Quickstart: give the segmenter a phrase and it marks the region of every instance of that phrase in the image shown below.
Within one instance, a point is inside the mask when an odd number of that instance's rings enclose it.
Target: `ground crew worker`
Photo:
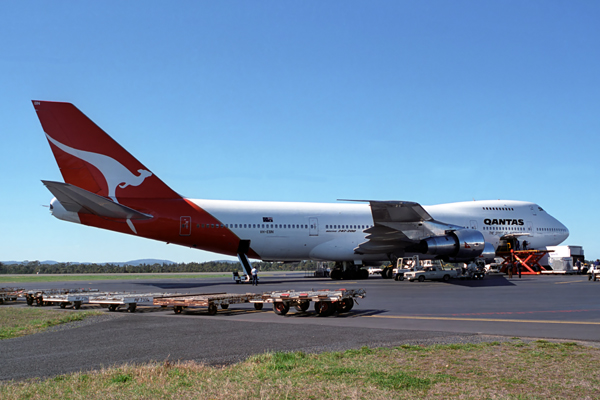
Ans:
[[[254,265],[251,271],[252,279],[252,284],[253,286],[257,286],[258,285],[258,281],[257,270],[255,266]]]

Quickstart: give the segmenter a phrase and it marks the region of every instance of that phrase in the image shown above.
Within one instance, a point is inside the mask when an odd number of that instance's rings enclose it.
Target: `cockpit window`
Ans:
[[[539,211],[543,212],[544,210],[540,207],[538,206]]]

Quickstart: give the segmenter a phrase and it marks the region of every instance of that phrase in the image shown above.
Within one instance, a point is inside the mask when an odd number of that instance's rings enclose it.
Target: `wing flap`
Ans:
[[[421,205],[415,202],[401,201],[378,201],[366,200],[370,205],[375,226],[365,230],[367,241],[360,243],[354,250],[356,254],[402,253],[406,248],[418,244],[423,238],[444,233],[451,226],[435,221],[431,216]]]
[[[58,200],[68,212],[87,213],[109,218],[138,220],[151,219],[153,216],[135,210],[126,206],[116,203],[111,200],[70,184],[60,182],[46,181],[41,181]]]

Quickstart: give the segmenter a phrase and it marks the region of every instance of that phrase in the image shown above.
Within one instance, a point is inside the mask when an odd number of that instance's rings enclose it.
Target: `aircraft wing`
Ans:
[[[416,245],[424,238],[437,235],[443,235],[445,231],[456,227],[435,221],[421,205],[415,202],[401,201],[369,201],[374,222],[374,226],[364,231],[368,234],[367,240],[354,249],[355,253],[362,254],[403,253],[407,247]]]
[[[67,211],[92,214],[107,218],[140,220],[153,218],[153,216],[135,210],[120,204],[116,203],[111,200],[70,184],[60,182],[46,181],[41,181],[53,194]]]

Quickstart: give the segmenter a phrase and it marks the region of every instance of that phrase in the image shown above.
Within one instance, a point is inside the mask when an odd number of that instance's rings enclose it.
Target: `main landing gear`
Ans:
[[[342,279],[349,280],[368,279],[369,275],[368,271],[360,265],[356,265],[352,262],[336,262],[335,267],[331,270],[330,274],[331,280],[338,280]]]

